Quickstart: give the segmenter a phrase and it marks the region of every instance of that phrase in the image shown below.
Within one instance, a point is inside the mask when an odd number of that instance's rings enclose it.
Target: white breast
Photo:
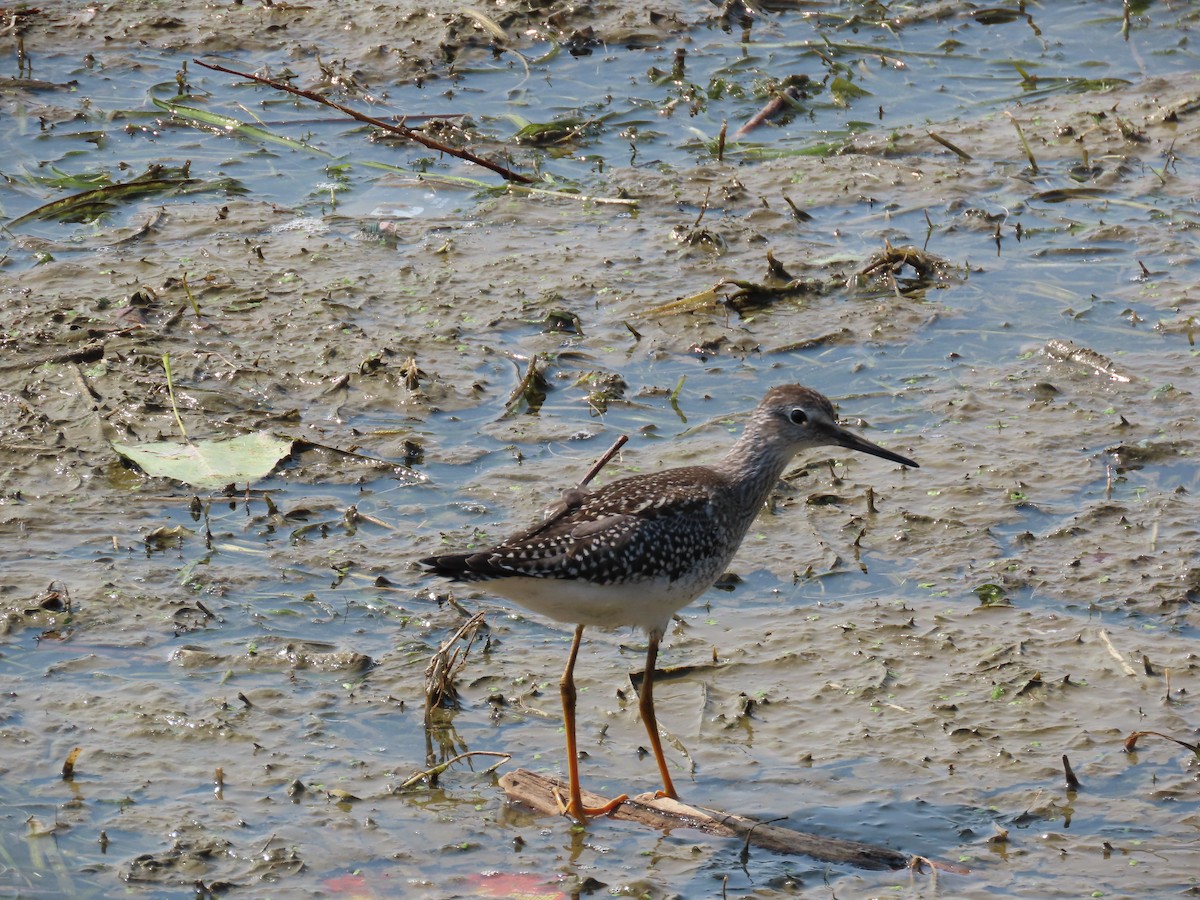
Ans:
[[[562,622],[612,628],[627,626],[639,627],[648,632],[656,630],[661,634],[669,623],[672,614],[690,603],[711,585],[713,578],[698,572],[699,577],[679,579],[673,582],[663,578],[619,584],[600,585],[584,581],[551,578],[513,577],[491,580],[482,585],[489,592],[499,594],[534,612]]]

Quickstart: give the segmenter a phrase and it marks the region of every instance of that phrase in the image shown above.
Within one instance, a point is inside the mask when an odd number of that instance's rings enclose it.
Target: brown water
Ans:
[[[0,892],[13,895],[512,895],[524,891],[650,896],[1156,896],[1196,890],[1197,754],[1156,736],[1123,753],[1125,736],[1146,729],[1195,744],[1197,590],[1195,363],[1197,88],[1190,5],[1135,4],[1128,28],[1102,3],[980,11],[953,2],[894,10],[885,22],[871,4],[810,4],[724,20],[715,6],[523,11],[480,6],[511,37],[501,50],[457,9],[44,3],[5,32],[2,310],[0,544]],[[827,392],[866,434],[918,459],[919,471],[815,453],[756,524],[733,566],[742,583],[681,612],[659,662],[679,672],[656,691],[670,759],[683,799],[938,859],[971,872],[873,873],[757,853],[698,835],[599,821],[586,831],[506,805],[489,757],[471,757],[411,789],[399,786],[434,763],[468,751],[506,751],[515,767],[564,771],[557,684],[570,633],[486,595],[426,580],[412,561],[527,524],[623,432],[633,438],[602,478],[714,458],[768,385],[797,380]],[[201,52],[248,71],[264,66],[379,115],[467,112],[472,148],[563,192],[637,201],[637,207],[417,181],[377,163],[502,184],[477,166],[385,141],[308,103],[183,63]],[[602,794],[657,786],[626,674],[641,667],[642,635],[591,630],[578,666],[583,782]],[[298,440],[290,459],[248,495],[201,492],[125,468],[108,443],[177,438],[161,356],[169,353],[179,413],[193,439],[265,429]],[[206,192],[128,197],[83,222],[18,216],[86,187],[36,179],[102,173],[114,181],[185,161]],[[424,671],[434,650],[478,609],[488,629],[459,672],[460,707],[423,728]],[[722,120],[731,134],[770,100],[764,82],[798,73],[812,80],[800,112],[714,154]],[[768,285],[766,250],[807,287],[746,307],[727,284],[720,304],[664,307],[731,279]],[[856,277],[887,246],[916,245],[948,263],[929,279]],[[332,154],[173,118],[150,101],[175,98],[183,105],[236,118]],[[546,147],[513,143],[517,117],[536,122],[571,116],[578,131]],[[544,402],[505,407],[534,355],[546,373]],[[1065,787],[1064,754],[1081,784]]]

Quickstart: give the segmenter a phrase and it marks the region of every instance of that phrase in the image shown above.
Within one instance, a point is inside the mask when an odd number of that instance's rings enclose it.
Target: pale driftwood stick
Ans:
[[[821,861],[848,864],[867,869],[900,869],[909,865],[910,857],[898,851],[857,842],[831,838],[758,822],[741,816],[692,807],[668,798],[657,798],[650,792],[628,800],[610,813],[610,818],[633,822],[658,829],[693,828],[714,836],[746,839],[751,845],[778,853],[808,856]],[[560,813],[559,797],[567,796],[567,784],[521,768],[500,777],[499,783],[511,800],[525,804],[540,813],[555,815]],[[582,799],[585,806],[600,807],[608,800],[584,789]]]

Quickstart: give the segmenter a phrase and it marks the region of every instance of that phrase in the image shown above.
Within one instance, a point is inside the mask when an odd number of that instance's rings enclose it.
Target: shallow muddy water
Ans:
[[[319,6],[47,3],[4,21],[0,409],[0,894],[18,896],[519,896],[1154,896],[1197,891],[1198,754],[1197,669],[1200,588],[1195,347],[1200,89],[1191,4],[1004,5],[831,3],[632,6]],[[669,762],[685,801],[929,857],[947,868],[878,873],[757,851],[681,829],[667,834],[601,819],[584,830],[507,803],[497,776],[518,766],[557,776],[565,771],[557,685],[571,633],[477,590],[459,590],[421,575],[416,558],[500,536],[533,520],[622,433],[632,438],[601,479],[715,458],[769,385],[799,381],[828,394],[861,433],[921,462],[918,470],[820,452],[796,463],[734,560],[735,583],[680,612],[663,646],[657,702]],[[579,661],[581,777],[598,794],[657,787],[628,675],[642,666],[643,635],[589,629]],[[111,444],[180,440],[162,357],[183,425],[194,441],[263,430],[296,442],[272,475],[224,493],[148,476],[123,463]],[[534,180],[531,193],[461,159],[389,139],[320,105],[196,65],[193,58],[285,80],[380,118],[398,117]],[[487,624],[458,672],[459,705],[424,723],[425,670],[434,652],[480,610]],[[733,136],[790,83],[794,106],[738,138]],[[479,750],[512,756],[466,756],[432,779],[413,775]],[[543,377],[521,393],[532,359]],[[151,185],[124,185],[154,166]]]

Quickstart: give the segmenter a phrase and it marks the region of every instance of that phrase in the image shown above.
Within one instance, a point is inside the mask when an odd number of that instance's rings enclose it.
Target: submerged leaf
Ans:
[[[184,443],[156,442],[133,445],[111,442],[114,449],[149,475],[169,478],[200,488],[216,488],[232,483],[252,482],[267,475],[279,461],[290,453],[292,440],[279,438],[269,433],[259,432],[228,439]]]
[[[870,92],[854,84],[846,78],[839,76],[834,79],[830,86],[830,92],[834,103],[840,107],[848,107],[853,100],[872,95]]]

